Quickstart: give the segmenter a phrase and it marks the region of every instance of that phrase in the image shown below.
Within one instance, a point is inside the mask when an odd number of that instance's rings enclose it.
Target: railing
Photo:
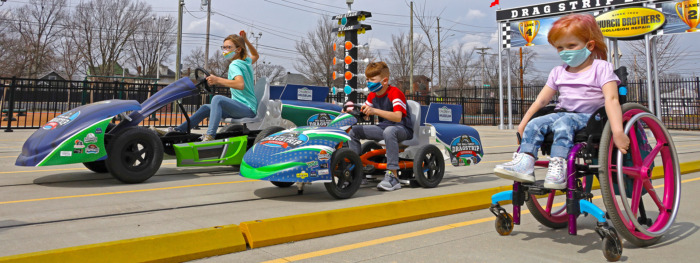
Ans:
[[[143,102],[166,85],[119,82],[68,81],[10,78],[0,78],[1,97],[0,106],[4,115],[0,127],[8,131],[17,128],[39,128],[53,118],[73,108],[98,101],[113,99],[123,99]],[[462,105],[462,123],[469,125],[485,125],[494,126],[499,124],[500,112],[497,87],[486,88],[471,87],[460,89],[435,89],[428,95],[407,94],[407,99],[414,100],[424,105],[435,102]],[[673,129],[700,130],[700,78],[660,81],[662,118],[666,126]],[[523,114],[534,101],[537,95],[544,85],[534,85],[521,88],[516,86],[511,88],[513,125],[517,125]],[[162,108],[143,121],[140,125],[161,127],[168,126],[176,126],[186,120],[177,106],[173,103]],[[645,82],[628,84],[628,102],[634,102],[648,106]],[[190,116],[202,105],[210,102],[213,96],[201,93],[195,96],[184,98],[181,102]],[[345,101],[345,93],[330,94],[326,101],[335,103]],[[230,95],[229,88],[219,88],[217,94]],[[358,102],[363,103],[367,96],[359,93]],[[504,123],[508,123],[508,114],[504,112]],[[206,119],[200,126],[208,125]],[[508,108],[505,99],[504,110]],[[509,94],[504,89],[504,95]]]

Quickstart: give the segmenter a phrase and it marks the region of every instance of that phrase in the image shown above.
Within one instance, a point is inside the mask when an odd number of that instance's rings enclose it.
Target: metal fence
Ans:
[[[9,130],[16,128],[39,128],[57,115],[79,106],[103,100],[116,99],[127,99],[142,102],[166,85],[159,85],[122,82],[70,81],[10,78],[0,78],[1,95],[0,106],[4,115],[0,127]],[[433,102],[462,105],[462,123],[469,125],[483,125],[494,126],[499,124],[500,112],[497,87],[467,87],[469,88],[433,90],[429,96],[407,95],[407,99],[416,101],[425,106]],[[662,118],[666,126],[673,129],[700,130],[700,78],[660,81]],[[517,125],[523,114],[534,101],[544,84],[511,88],[513,125]],[[177,105],[171,104],[164,107],[143,121],[141,125],[148,126],[177,126],[185,120]],[[646,86],[644,82],[629,83],[628,102],[634,102],[648,106]],[[190,115],[202,105],[210,102],[212,95],[200,94],[182,99],[183,105]],[[326,102],[344,102],[345,94],[339,93],[329,95]],[[229,88],[219,88],[217,94],[230,95]],[[358,102],[363,103],[366,97],[359,93]],[[206,119],[200,126],[208,125]],[[508,96],[507,89],[504,89],[504,96]],[[506,99],[504,109],[508,108]],[[504,112],[506,119],[508,114]]]

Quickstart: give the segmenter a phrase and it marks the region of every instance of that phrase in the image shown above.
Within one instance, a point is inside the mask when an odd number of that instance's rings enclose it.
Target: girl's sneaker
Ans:
[[[565,159],[560,157],[554,157],[550,159],[548,171],[546,175],[544,183],[544,187],[550,189],[562,189],[566,188],[567,179],[566,177],[567,163]]]
[[[501,178],[520,182],[531,183],[535,182],[534,171],[534,165],[535,161],[534,157],[525,153],[515,153],[512,161],[499,165],[494,168],[494,173]]]

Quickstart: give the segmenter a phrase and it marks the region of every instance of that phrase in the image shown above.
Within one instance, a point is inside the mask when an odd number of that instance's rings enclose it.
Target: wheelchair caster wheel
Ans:
[[[495,224],[496,231],[500,234],[498,235],[504,236],[509,235],[512,231],[514,227],[514,223],[513,218],[509,213],[505,212],[501,212],[497,215],[496,219]]]
[[[613,262],[617,261],[621,258],[622,250],[623,250],[622,243],[614,228],[609,228],[602,240],[602,246],[604,256],[608,261]]]

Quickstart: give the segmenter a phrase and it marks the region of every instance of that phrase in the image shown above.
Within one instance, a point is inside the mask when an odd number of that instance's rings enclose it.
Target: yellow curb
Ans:
[[[83,262],[179,262],[225,254],[246,250],[246,243],[238,225],[228,225],[152,236],[116,241],[65,248],[5,257],[0,257],[0,262]]]
[[[239,225],[250,247],[255,248],[331,235],[434,217],[472,211],[489,207],[491,203],[491,196],[496,193],[512,189],[511,185],[497,187],[468,192],[385,203],[304,214],[244,222]],[[681,174],[700,171],[700,161],[680,164]],[[660,178],[662,169],[658,166],[654,171],[653,178]],[[599,188],[598,183],[595,179],[593,188]]]

